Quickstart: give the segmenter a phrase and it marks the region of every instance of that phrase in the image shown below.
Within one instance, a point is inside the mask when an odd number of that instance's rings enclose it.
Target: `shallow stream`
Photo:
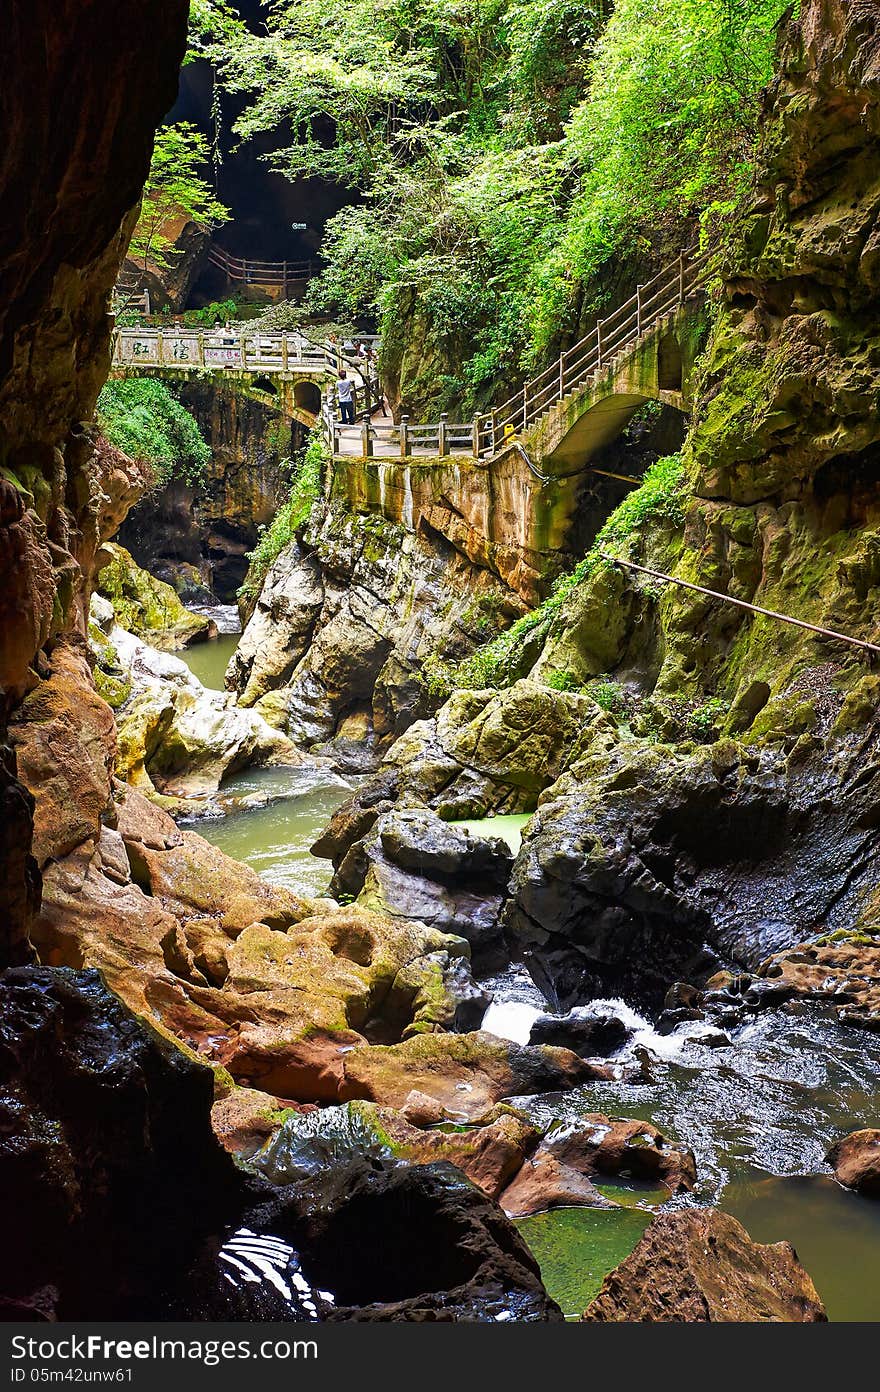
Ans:
[[[645,1118],[695,1153],[699,1179],[696,1194],[670,1203],[714,1203],[740,1219],[757,1242],[792,1241],[834,1320],[880,1321],[880,1203],[844,1191],[832,1178],[823,1156],[834,1137],[857,1127],[879,1124],[880,1037],[841,1025],[817,1008],[797,1006],[761,1014],[734,1033],[730,1047],[710,1048],[688,1034],[699,1027],[680,1026],[673,1035],[658,1036],[650,1022],[620,1001],[611,1003],[635,1032],[620,1057],[640,1046],[651,1052],[652,1083],[599,1083],[567,1093],[521,1100],[536,1121],[573,1120],[590,1111]],[[285,769],[249,770],[228,781],[221,790],[228,815],[198,821],[199,833],[275,882],[311,895],[325,892],[333,867],[310,855],[309,847],[354,786],[327,770]],[[520,1221],[519,1226],[540,1261],[546,1285],[568,1315],[576,1317],[595,1294],[603,1278],[634,1246],[650,1218],[654,1194],[608,1190],[627,1205],[618,1210],[560,1209]],[[483,1028],[525,1043],[534,1016],[547,1007],[525,970],[515,965],[485,983],[494,995]],[[220,678],[237,640],[231,635],[186,651],[183,658],[201,680]],[[498,817],[468,826],[507,839],[516,850],[526,817]]]

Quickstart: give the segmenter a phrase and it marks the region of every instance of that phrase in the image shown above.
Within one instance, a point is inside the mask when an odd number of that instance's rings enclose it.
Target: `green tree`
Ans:
[[[168,234],[172,221],[182,215],[207,231],[227,220],[230,212],[216,198],[202,172],[211,160],[206,138],[188,121],[159,128],[156,137],[150,171],[144,190],[140,214],[129,247],[128,256],[145,268],[149,264],[165,270],[170,263],[169,255],[174,239]]]

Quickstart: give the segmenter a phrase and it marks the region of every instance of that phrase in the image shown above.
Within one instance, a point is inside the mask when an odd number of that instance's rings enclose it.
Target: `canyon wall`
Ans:
[[[303,428],[269,405],[252,397],[216,375],[209,379],[183,383],[176,391],[182,403],[194,415],[212,452],[203,478],[194,484],[174,479],[142,500],[122,527],[119,538],[141,565],[194,599],[201,583],[223,603],[232,603],[248,569],[247,553],[255,545],[260,528],[270,521],[289,491],[288,459],[303,440]]]
[[[570,1003],[597,991],[624,989],[649,999],[674,972],[706,975],[725,961],[756,966],[808,938],[820,955],[829,936],[862,953],[860,975],[875,980],[880,799],[880,678],[870,652],[636,573],[593,554],[563,589],[481,665],[487,690],[457,691],[435,717],[419,722],[390,749],[384,767],[340,816],[327,842],[341,859],[380,801],[424,802],[448,816],[537,808],[514,867],[506,928],[553,996]],[[602,548],[612,555],[859,639],[877,644],[880,558],[880,17],[874,4],[811,0],[781,28],[779,75],[766,93],[755,195],[715,284],[712,335],[702,367],[681,470],[629,499]],[[869,1022],[877,1013],[861,989],[829,970],[843,993],[839,1005]]]
[[[186,28],[186,0],[133,0],[120,26],[118,7],[106,0],[84,7],[75,0],[37,0],[29,6],[15,6],[5,22],[5,72],[0,98],[4,153],[0,168],[0,203],[14,213],[0,227],[0,531],[0,672],[4,730],[10,707],[39,682],[40,664],[59,640],[81,641],[91,564],[98,539],[98,520],[106,498],[94,442],[88,427],[109,362],[108,295],[118,272],[148,167],[155,128],[174,99]],[[30,804],[15,777],[14,759],[6,753],[0,774],[3,832],[0,841],[0,962],[26,959],[28,923],[39,897],[39,881],[30,852]]]

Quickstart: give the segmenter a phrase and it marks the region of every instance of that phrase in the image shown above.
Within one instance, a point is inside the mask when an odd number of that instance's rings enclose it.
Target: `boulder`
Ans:
[[[399,795],[433,808],[445,819],[482,818],[494,812],[531,812],[540,795],[563,772],[588,729],[607,726],[607,717],[589,697],[557,691],[536,681],[522,680],[503,690],[456,690],[434,718],[415,722],[387,751],[380,776],[395,771]],[[369,795],[369,783],[362,793]]]
[[[593,1207],[615,1207],[614,1201],[602,1195],[595,1186],[597,1181],[618,1179],[666,1188],[671,1193],[693,1190],[696,1179],[696,1167],[692,1153],[673,1146],[663,1134],[647,1122],[589,1114],[577,1123],[551,1129],[498,1200],[508,1214],[520,1217],[556,1206],[583,1205]]]
[[[244,1182],[213,1136],[209,1120],[214,1076],[130,1013],[104,984],[98,973],[23,966],[0,975],[0,1173],[7,1202],[0,1267],[0,1295],[24,1303],[54,1287],[49,1303],[54,1319],[125,1319],[149,1317],[170,1272],[193,1261],[200,1243],[243,1202]]]
[[[116,543],[104,542],[96,558],[97,579],[96,592],[111,605],[116,624],[160,651],[173,651],[216,635],[217,630],[210,618],[186,609],[174,589],[137,565],[127,550]]]
[[[330,1149],[334,1164],[326,1164],[327,1148],[316,1145],[312,1161],[305,1158],[298,1179],[246,1214],[220,1245],[214,1243],[174,1292],[167,1311],[171,1319],[328,1322],[507,1322],[560,1321],[561,1313],[544,1289],[536,1261],[517,1232],[492,1201],[454,1168],[441,1163],[415,1167],[397,1163],[378,1152],[350,1151],[344,1135]]]
[[[817,1291],[790,1244],[757,1245],[735,1219],[713,1208],[658,1214],[630,1256],[606,1277],[601,1289],[584,1314],[583,1319],[592,1322],[820,1322],[828,1319]]]
[[[489,972],[506,964],[508,957],[497,921],[513,857],[506,843],[498,838],[480,837],[446,823],[428,809],[408,808],[380,815],[364,837],[352,843],[337,867],[329,892],[336,897],[347,896],[376,911],[407,919],[417,919],[442,931],[464,937],[470,945],[475,967]]]
[[[558,1207],[583,1207],[609,1209],[618,1207],[613,1200],[604,1196],[587,1175],[565,1164],[542,1146],[535,1154],[524,1163],[512,1181],[497,1198],[504,1212],[511,1218],[523,1218]]]
[[[385,1106],[402,1107],[414,1090],[438,1101],[452,1119],[473,1121],[484,1115],[494,1104],[507,1097],[568,1089],[584,1081],[607,1078],[607,1071],[580,1058],[566,1050],[549,1047],[529,1048],[480,1031],[468,1034],[435,1034],[414,1036],[399,1045],[353,1049],[345,1055],[341,1098],[366,1098]]]
[[[826,1156],[827,1162],[832,1165],[837,1180],[842,1185],[868,1197],[880,1197],[880,1128],[866,1128],[851,1132],[834,1143]]]
[[[633,1032],[610,1007],[588,1005],[574,1008],[563,1015],[542,1014],[537,1017],[532,1025],[529,1040],[529,1044],[549,1044],[568,1048],[581,1055],[611,1055],[623,1046]]]
[[[281,763],[300,764],[304,758],[287,739],[254,712],[237,708],[231,695],[206,690],[179,658],[157,651],[115,624],[108,633],[92,634],[92,646],[97,662],[98,681],[109,680],[114,686],[105,693],[116,709],[118,729],[117,771],[122,778],[145,791],[190,798],[212,794],[227,775],[252,764]],[[102,612],[99,606],[93,611],[100,621]]]
[[[842,931],[823,940],[803,943],[773,956],[759,966],[757,980],[749,984],[744,993],[744,1001],[748,1008],[756,1009],[794,999],[811,1000],[832,1005],[842,1022],[880,1032],[880,937],[876,936],[876,925],[872,925],[870,936],[861,930],[857,922],[851,932]]]
[[[363,1109],[363,1114],[374,1119],[374,1123],[384,1136],[393,1154],[414,1164],[429,1164],[441,1161],[453,1164],[490,1197],[496,1199],[521,1168],[527,1156],[538,1143],[539,1133],[524,1116],[502,1105],[491,1110],[479,1125],[457,1130],[424,1130],[408,1121],[404,1113],[362,1102],[348,1104]]]
[[[564,1007],[596,994],[618,994],[659,1004],[671,978],[700,979],[718,967],[717,953],[753,969],[802,939],[817,923],[842,933],[855,927],[867,892],[876,884],[876,856],[869,829],[880,773],[865,767],[856,742],[843,742],[835,751],[790,761],[779,748],[751,749],[729,742],[679,749],[634,740],[607,747],[595,741],[544,796],[529,824],[511,876],[511,900],[502,920],[506,934],[541,967]],[[872,1011],[866,996],[862,1006],[850,1001],[854,1015]],[[778,985],[793,994],[788,971]],[[877,948],[866,946],[865,963]],[[819,961],[813,980],[822,981]]]
[[[214,1103],[211,1110],[211,1124],[215,1135],[225,1150],[241,1161],[249,1160],[263,1149],[267,1141],[276,1133],[286,1117],[294,1113],[308,1115],[316,1110],[314,1104],[292,1103],[252,1088],[229,1087]]]

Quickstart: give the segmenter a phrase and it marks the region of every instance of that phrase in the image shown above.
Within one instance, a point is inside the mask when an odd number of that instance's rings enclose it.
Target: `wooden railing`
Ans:
[[[365,360],[351,356],[335,341],[313,339],[302,331],[243,334],[237,329],[196,330],[179,327],[164,329],[149,327],[120,328],[114,334],[112,362],[116,368],[152,368],[188,371],[206,370],[220,372],[235,370],[258,375],[287,374],[323,377],[331,388],[341,367],[352,377],[358,397],[359,415],[369,418],[381,401],[381,390],[375,358]]]
[[[208,250],[208,261],[223,271],[229,280],[262,286],[285,286],[290,282],[306,280],[315,273],[318,264],[311,260],[274,262],[235,257],[213,243]]]
[[[385,458],[399,453],[402,459],[417,454],[443,457],[452,454],[468,454],[478,458],[493,454],[508,441],[516,443],[549,411],[573,393],[593,383],[604,369],[690,299],[709,275],[708,255],[681,254],[676,262],[667,266],[606,318],[601,319],[590,333],[564,352],[552,365],[526,382],[506,403],[465,423],[453,423],[444,415],[437,423],[413,425],[405,415],[395,427],[364,421],[357,432],[340,426],[330,411],[325,413],[324,427],[334,454],[360,452],[365,458],[376,454],[379,445]],[[544,478],[534,466],[523,448],[524,458],[539,478]]]
[[[609,316],[599,320],[591,332],[561,354],[555,363],[529,380],[501,406],[479,417],[474,431],[480,435],[481,450],[495,451],[508,435],[525,432],[551,408],[595,379],[621,352],[634,346],[638,340],[684,304],[702,285],[709,273],[708,253],[698,256],[683,252],[675,263],[663,269]]]
[[[236,331],[138,327],[117,329],[114,345],[113,361],[116,366],[225,369],[234,368],[252,372],[269,371],[324,371],[336,367],[342,359],[331,345],[315,343],[303,334],[288,333],[241,335]]]

